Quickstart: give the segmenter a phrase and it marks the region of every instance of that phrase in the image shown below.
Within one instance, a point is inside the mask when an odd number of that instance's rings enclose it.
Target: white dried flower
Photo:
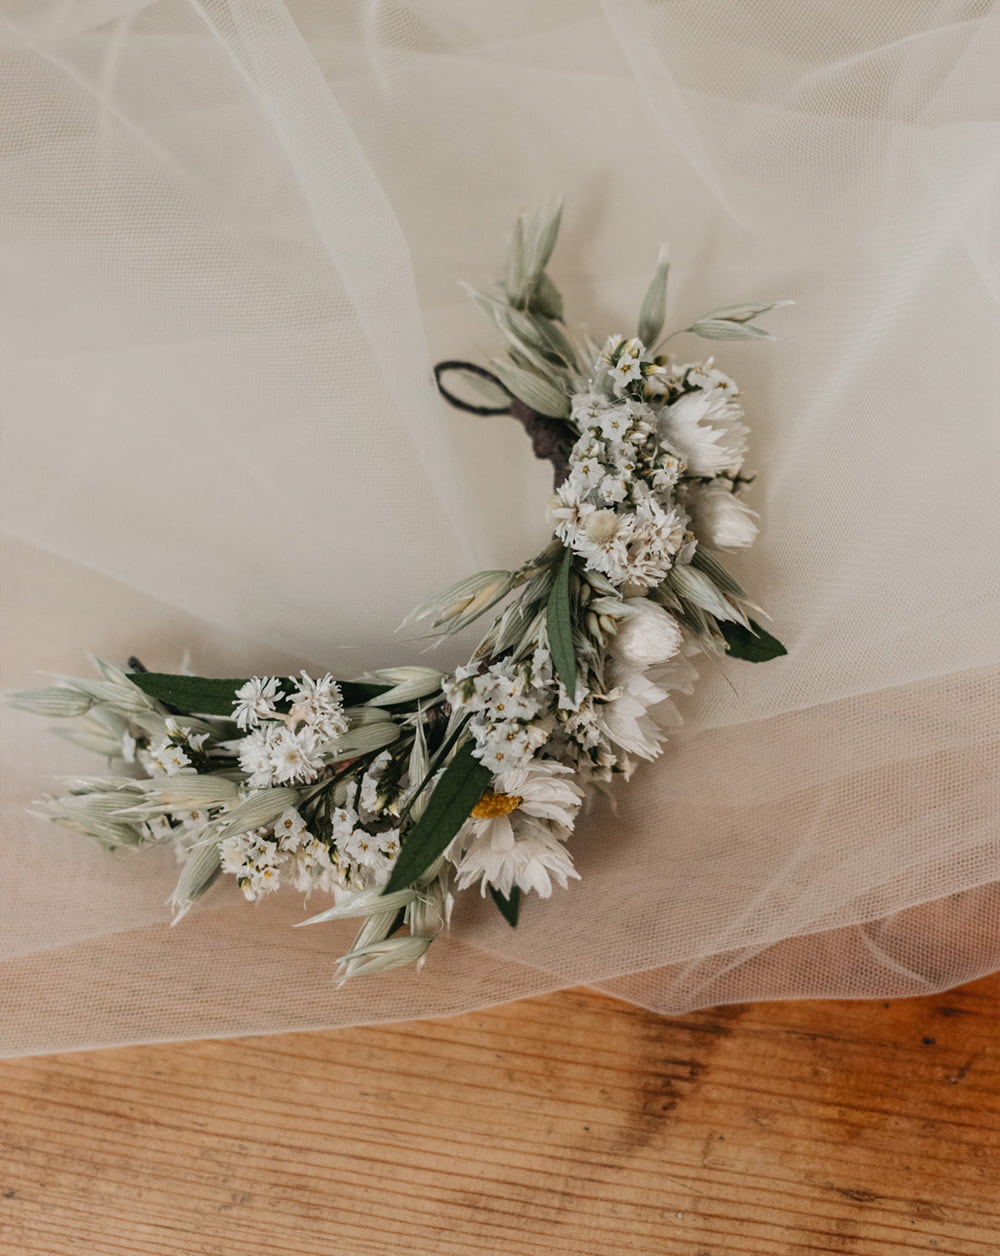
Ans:
[[[191,764],[190,758],[182,748],[167,740],[151,745],[146,760],[146,766],[152,775],[159,775],[164,774],[170,776],[187,773],[195,773],[196,769]]]
[[[280,727],[271,739],[269,748],[275,781],[282,784],[305,783],[312,781],[318,776],[324,765],[320,743],[316,732],[309,726],[296,730]]]
[[[308,840],[310,836],[305,822],[297,810],[293,807],[288,807],[276,820],[273,827],[273,834],[281,850],[294,853]]]
[[[271,751],[271,743],[277,731],[273,726],[267,726],[253,731],[238,743],[238,756],[241,769],[248,777],[248,784],[255,788],[266,788],[274,783],[274,767]]]
[[[277,701],[286,696],[279,690],[280,681],[276,678],[270,677],[253,677],[236,691],[235,697],[233,717],[238,727],[245,730],[256,727],[261,719],[274,715]]]
[[[698,477],[713,477],[722,473],[738,471],[746,454],[748,430],[742,421],[742,410],[725,388],[715,387],[685,394],[663,411],[660,435],[664,448],[684,459],[689,474]]]
[[[348,730],[348,722],[344,709],[340,687],[329,672],[319,679],[312,679],[303,670],[296,688],[290,697],[291,705],[289,720],[292,725],[301,721],[322,738],[331,739],[339,737]]]
[[[693,532],[710,547],[725,549],[749,547],[757,536],[756,513],[735,495],[726,481],[714,480],[706,484],[691,485],[685,499],[685,506],[690,515]]]
[[[476,839],[466,852],[457,869],[457,887],[463,890],[478,881],[484,895],[489,884],[509,898],[515,885],[523,891],[534,891],[544,898],[551,896],[553,878],[561,887],[566,888],[569,878],[579,878],[568,852],[556,830],[548,823],[528,819],[520,825],[517,837],[506,846],[487,836]]]
[[[657,604],[644,597],[631,597],[624,601],[628,613],[619,623],[618,629],[608,644],[608,651],[611,656],[629,665],[645,668],[664,662],[680,651],[683,639],[681,629],[675,618]]]
[[[611,669],[614,688],[595,707],[596,722],[602,733],[615,745],[643,759],[654,759],[660,752],[663,735],[661,728],[648,714],[649,708],[665,700],[668,694],[652,682],[643,671],[619,665]]]

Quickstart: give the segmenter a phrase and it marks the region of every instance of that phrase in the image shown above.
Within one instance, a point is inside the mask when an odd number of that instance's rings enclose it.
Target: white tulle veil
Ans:
[[[808,996],[891,996],[937,989],[1000,966],[997,815],[998,233],[998,14],[987,0],[720,3],[589,0],[346,0],[0,0],[0,328],[5,556],[4,685],[39,684],[38,670],[85,674],[85,651],[174,671],[188,651],[196,670],[224,676],[310,665],[342,675],[420,657],[424,645],[392,631],[411,606],[463,573],[521,562],[545,539],[549,477],[515,424],[449,412],[434,392],[430,365],[441,356],[487,361],[499,341],[457,286],[493,279],[516,211],[564,193],[566,222],[553,266],[572,318],[598,334],[631,328],[661,240],[671,243],[671,323],[733,301],[793,298],[797,306],[771,318],[777,344],[720,346],[717,355],[745,392],[763,533],[737,572],[771,612],[790,655],[766,666],[708,664],[664,755],[586,819],[573,846],[582,881],[525,911],[516,932],[472,894],[424,967],[335,987],[330,977],[351,927],[290,928],[304,913],[294,893],[251,906],[222,883],[174,930],[165,903],[177,874],[169,854],[115,859],[25,813],[54,775],[101,768],[27,714],[6,714],[0,940],[0,1049],[10,1054],[152,1040],[308,1028],[454,1012],[583,982],[664,1012],[725,1001]]]

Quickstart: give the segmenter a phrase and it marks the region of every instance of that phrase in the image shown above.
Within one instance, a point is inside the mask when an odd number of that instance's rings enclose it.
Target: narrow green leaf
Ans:
[[[490,894],[498,909],[511,927],[517,927],[521,897],[521,891],[519,886],[513,886],[509,899],[493,886],[489,885]]]
[[[569,587],[569,581],[572,564],[572,551],[566,548],[548,598],[546,624],[549,648],[557,674],[571,699],[575,698],[577,679],[577,667],[573,643],[572,620]]]
[[[645,295],[639,318],[638,337],[648,348],[652,348],[662,333],[666,310],[666,289],[669,266],[665,245],[661,250],[656,270]]]
[[[131,674],[129,678],[133,684],[152,697],[182,712],[232,717],[235,690],[246,682],[240,679],[224,679],[206,678],[149,672]]]
[[[739,624],[729,622],[721,623],[720,627],[727,643],[727,653],[732,657],[751,662],[764,662],[787,654],[787,649],[775,638],[754,621],[750,620],[751,632]]]
[[[440,857],[488,788],[492,779],[491,772],[472,756],[472,741],[466,741],[457,751],[440,778],[421,817],[402,838],[402,848],[384,892],[388,894],[412,885]]]
[[[247,679],[222,679],[148,672],[142,673],[129,673],[129,680],[148,695],[183,713],[231,717],[237,689],[247,683]],[[359,682],[339,682],[345,705],[359,705],[385,692],[390,687]]]

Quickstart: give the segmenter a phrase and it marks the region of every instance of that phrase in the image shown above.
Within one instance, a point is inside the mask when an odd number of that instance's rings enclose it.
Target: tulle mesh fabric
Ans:
[[[715,354],[744,390],[762,538],[736,565],[791,652],[768,666],[709,662],[664,755],[583,819],[572,848],[583,880],[526,910],[516,932],[473,893],[462,897],[451,937],[434,944],[426,968],[334,986],[330,978],[351,926],[292,929],[304,908],[294,893],[251,906],[221,883],[173,930],[165,904],[177,872],[165,851],[115,860],[25,814],[55,774],[102,769],[27,715],[5,714],[0,941],[0,1052],[11,1054],[448,1014],[583,982],[660,1011],[775,997],[882,997],[936,990],[1000,966],[997,669],[998,239],[997,13],[991,3],[733,5],[641,0],[393,3],[0,0],[0,367],[4,401],[5,687],[37,683],[40,669],[84,674],[85,650],[170,671],[189,649],[196,670],[229,675],[307,666],[353,675],[370,666],[428,658],[393,628],[416,601],[475,568],[516,565],[544,543],[549,479],[515,424],[450,413],[434,395],[429,366],[440,356],[486,361],[499,343],[456,285],[493,279],[516,211],[563,192],[568,210],[553,268],[572,320],[600,334],[631,328],[661,240],[671,242],[671,324],[730,301],[793,298],[798,305],[773,316],[774,346],[673,342],[688,357]],[[462,660],[455,643],[433,655],[449,666]]]

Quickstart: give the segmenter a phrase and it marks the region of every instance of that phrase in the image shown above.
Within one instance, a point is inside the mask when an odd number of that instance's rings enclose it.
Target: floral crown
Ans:
[[[361,917],[361,929],[338,969],[342,978],[419,961],[450,918],[453,893],[479,885],[513,927],[525,892],[545,897],[577,876],[567,844],[587,797],[660,752],[669,693],[690,690],[696,674],[690,658],[699,652],[761,662],[786,652],[749,614],[761,613],[723,564],[720,552],[750,546],[756,534],[755,515],[740,498],[748,433],[735,384],[709,360],[683,363],[661,351],[668,267],[663,254],[643,301],[635,337],[611,336],[600,346],[565,330],[562,300],[547,271],[561,222],[559,210],[518,219],[497,290],[471,294],[506,338],[507,357],[485,368],[450,360],[435,368],[440,391],[453,405],[480,414],[509,413],[526,427],[536,454],[553,464],[552,541],[516,571],[484,571],[461,581],[412,613],[404,623],[427,622],[441,636],[461,631],[492,610],[494,618],[468,662],[449,674],[423,666],[379,669],[349,682],[320,677],[217,679],[147,672],[136,658],[125,669],[98,659],[99,680],[60,677],[59,686],[9,693],[13,705],[73,721],[63,735],[125,767],[128,774],[70,779],[65,794],[45,800],[50,820],[91,837],[107,850],[172,846],[183,866],[172,899],[176,921],[225,873],[251,901],[285,886],[333,894],[334,904],[302,924]],[[709,313],[683,330],[711,340],[771,339],[754,321],[780,303],[732,306]],[[483,405],[463,400],[445,385],[456,374],[481,394]]]

